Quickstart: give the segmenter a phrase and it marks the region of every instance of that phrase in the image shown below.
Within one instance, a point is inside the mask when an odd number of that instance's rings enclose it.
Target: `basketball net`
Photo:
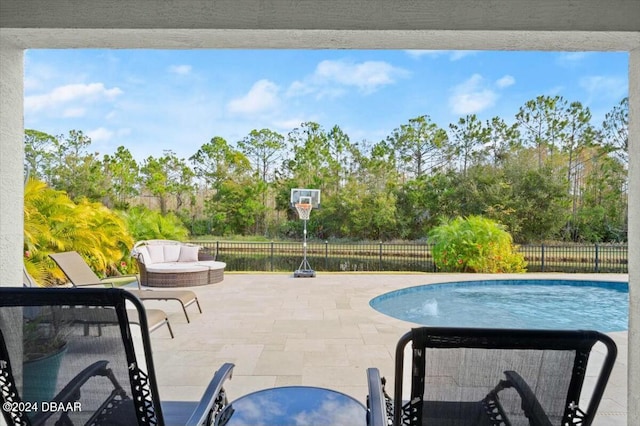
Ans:
[[[301,220],[309,220],[310,216],[310,213],[312,209],[312,205],[310,204],[300,203],[294,204],[298,214],[298,215]]]

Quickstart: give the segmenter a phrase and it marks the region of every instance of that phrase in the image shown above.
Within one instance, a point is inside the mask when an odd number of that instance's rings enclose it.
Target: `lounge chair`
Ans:
[[[165,312],[159,309],[147,309],[146,312],[148,326],[150,333],[166,325],[172,339],[174,337],[173,331],[167,316]],[[98,326],[98,332],[101,333],[102,329],[106,322],[106,318],[111,318],[112,316],[108,313],[104,314],[101,320],[98,316],[98,321],[94,324],[93,324],[88,320],[96,317],[97,313],[95,313],[86,318],[74,311],[65,311],[65,314],[71,316],[67,320],[82,322],[85,324],[85,334],[89,334],[89,330],[90,326],[95,325]],[[27,271],[26,268],[23,268],[23,287],[39,287],[37,283]],[[129,317],[131,323],[140,325],[137,311],[130,310]]]
[[[574,331],[450,328],[436,328],[424,327],[415,329],[401,337],[397,345],[393,398],[388,396],[378,370],[374,368],[367,369],[369,388],[368,402],[370,411],[369,426],[396,425],[480,426],[489,425],[591,425],[611,372],[617,353],[616,345],[607,335],[594,331]],[[595,365],[588,364],[593,347],[597,344],[607,351],[605,357],[596,356]],[[596,376],[593,389],[583,393],[588,365],[590,375]],[[412,358],[410,373],[404,376],[405,349],[409,343],[413,343],[406,355]],[[410,394],[408,399],[403,398],[404,380],[410,377]]]
[[[78,287],[105,284],[113,287],[112,278],[100,279],[78,253],[74,251],[51,254],[49,255],[60,268],[74,286]],[[142,300],[160,300],[165,301],[174,300],[180,303],[187,322],[191,322],[190,321],[186,308],[195,303],[200,313],[202,312],[198,299],[194,292],[187,290],[165,290],[159,291],[143,290],[137,275],[127,275],[126,277],[134,278],[138,286],[137,290],[126,289]]]
[[[52,424],[77,425],[178,425],[196,426],[213,424],[217,413],[227,404],[223,383],[231,376],[233,364],[224,364],[217,370],[199,402],[161,401],[158,391],[145,310],[140,300],[125,290],[112,288],[36,288],[0,287],[0,401],[3,407],[2,414],[7,424],[40,426]],[[65,327],[63,353],[57,364],[46,368],[47,374],[41,373],[31,361],[25,363],[29,350],[26,330],[33,329],[34,319],[38,312],[53,312],[58,328]],[[62,317],[70,317],[64,311],[81,312],[83,321],[104,325],[102,335],[84,335],[82,322],[56,321]],[[130,313],[133,309],[137,314],[141,327],[130,327]],[[53,318],[34,324],[45,329],[54,324]]]

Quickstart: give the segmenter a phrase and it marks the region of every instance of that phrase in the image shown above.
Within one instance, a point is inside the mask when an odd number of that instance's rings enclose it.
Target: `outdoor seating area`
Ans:
[[[127,338],[112,340],[119,327],[103,327],[103,336],[86,335],[80,330],[71,334],[83,344],[68,348],[63,364],[86,357],[86,363],[74,363],[72,376],[59,377],[58,383],[71,383],[74,374],[81,373],[86,387],[93,380],[110,380],[110,376],[90,378],[92,374],[81,370],[85,364],[97,371],[118,370],[134,361],[151,383],[147,413],[159,406],[157,414],[168,424],[258,424],[245,419],[254,403],[269,395],[276,405],[264,409],[276,411],[278,398],[286,398],[286,390],[309,395],[310,399],[342,397],[349,408],[333,410],[333,415],[348,412],[362,421],[345,420],[339,415],[330,424],[387,425],[387,408],[391,405],[381,387],[380,377],[386,377],[386,389],[393,389],[393,398],[402,390],[402,401],[414,400],[412,390],[417,382],[408,372],[398,374],[398,354],[403,354],[407,364],[420,359],[416,352],[424,356],[426,370],[445,366],[474,387],[496,389],[501,408],[491,405],[506,416],[533,407],[536,417],[540,410],[551,413],[559,407],[548,403],[556,376],[548,373],[539,383],[526,371],[561,367],[562,377],[575,379],[562,381],[560,388],[570,382],[566,400],[595,393],[597,400],[608,375],[607,367],[612,361],[608,337],[597,334],[579,336],[549,333],[525,335],[515,339],[507,334],[480,339],[481,331],[476,335],[443,335],[441,329],[433,336],[421,336],[435,350],[406,352],[407,332],[415,325],[380,314],[368,305],[372,297],[383,292],[425,283],[460,280],[463,275],[403,274],[366,275],[354,274],[320,275],[310,284],[294,280],[290,274],[232,274],[220,285],[194,288],[205,312],[193,318],[191,324],[176,320],[176,339],[155,332],[150,338],[144,327],[131,326],[137,361],[128,354],[122,359],[110,358],[114,352],[128,352]],[[593,424],[626,425],[626,332],[610,333],[619,351]],[[461,395],[476,408],[478,389],[453,390],[452,384],[424,373],[424,408],[452,400],[452,395]],[[115,298],[105,306],[106,296],[92,303],[75,299],[75,295],[92,289],[66,289],[74,297],[58,303],[114,309],[119,320],[128,315],[119,308],[124,297],[128,308],[142,309],[142,305],[127,292],[114,289],[98,290]],[[117,384],[109,385],[118,407],[131,404],[119,388],[128,389],[130,378],[115,374]],[[590,424],[589,416],[598,406],[587,399],[580,406],[573,424]],[[544,353],[554,362],[541,363],[527,351],[532,348],[561,349],[561,354]],[[492,367],[480,365],[485,356],[478,354],[489,347],[505,349],[517,356],[492,355],[485,358]],[[601,380],[594,368],[583,369],[586,358],[604,366]],[[478,385],[481,376],[473,373],[477,369],[492,372],[486,384]],[[519,404],[528,393],[525,381],[539,403]],[[12,297],[0,297],[0,306],[19,303]],[[574,357],[566,354],[576,350],[581,353],[579,366],[573,366]],[[304,415],[320,424],[316,412],[306,410]],[[45,304],[44,298],[28,297],[30,303]],[[549,414],[550,422],[541,424],[560,424],[553,413]],[[202,412],[211,414],[211,423],[201,416]],[[608,279],[621,280],[627,276],[611,275]],[[2,321],[7,321],[7,310],[3,308]],[[174,311],[169,317],[177,318],[181,313]],[[33,289],[44,293],[57,290]],[[507,424],[494,421],[480,424]],[[594,345],[593,336],[602,341]],[[510,371],[517,371],[522,380]]]
[[[215,260],[215,257],[201,251],[201,247],[194,245],[171,240],[144,240],[136,243],[133,248],[131,254],[137,261],[142,285],[152,287],[174,287],[197,286],[212,284],[223,281],[226,264]]]

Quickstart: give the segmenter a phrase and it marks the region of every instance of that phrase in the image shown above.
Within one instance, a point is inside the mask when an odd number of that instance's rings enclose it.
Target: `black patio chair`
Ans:
[[[222,383],[231,376],[233,364],[225,363],[217,370],[199,402],[163,402],[158,393],[147,320],[144,307],[139,299],[125,290],[108,288],[94,289],[0,287],[0,398],[2,414],[8,425],[186,425],[196,426],[213,424],[217,414],[228,404]],[[85,333],[85,323],[98,324],[103,323],[99,336]],[[132,312],[136,313],[140,326],[129,326]],[[48,346],[52,348],[51,355],[43,356]]]
[[[374,368],[367,369],[369,388],[369,426],[395,425],[428,426],[534,425],[538,426],[591,425],[613,367],[617,353],[616,345],[610,337],[595,331],[577,331],[453,328],[438,328],[425,327],[414,329],[401,337],[397,345],[396,354],[393,399],[387,394],[378,370]],[[405,347],[412,362],[406,378],[410,378],[410,395],[408,400],[403,399]],[[588,366],[588,376],[594,376],[593,389],[583,393]],[[600,347],[597,351],[593,350],[596,345]]]

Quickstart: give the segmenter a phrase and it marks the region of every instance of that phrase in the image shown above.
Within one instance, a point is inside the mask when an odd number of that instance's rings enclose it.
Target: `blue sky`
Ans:
[[[25,127],[56,135],[67,134],[69,130],[81,130],[92,138],[92,151],[110,155],[121,145],[129,149],[138,161],[150,156],[158,157],[169,149],[185,160],[216,135],[232,144],[244,138],[253,129],[268,128],[284,135],[305,121],[315,121],[328,129],[338,124],[355,143],[364,140],[374,143],[385,138],[396,128],[419,115],[429,115],[434,122],[445,128],[467,114],[477,114],[482,120],[500,116],[510,123],[523,103],[540,95],[560,95],[570,102],[579,101],[592,110],[594,124],[600,124],[605,114],[628,93],[628,53],[622,52],[527,52],[364,50],[28,50],[25,56]]]

